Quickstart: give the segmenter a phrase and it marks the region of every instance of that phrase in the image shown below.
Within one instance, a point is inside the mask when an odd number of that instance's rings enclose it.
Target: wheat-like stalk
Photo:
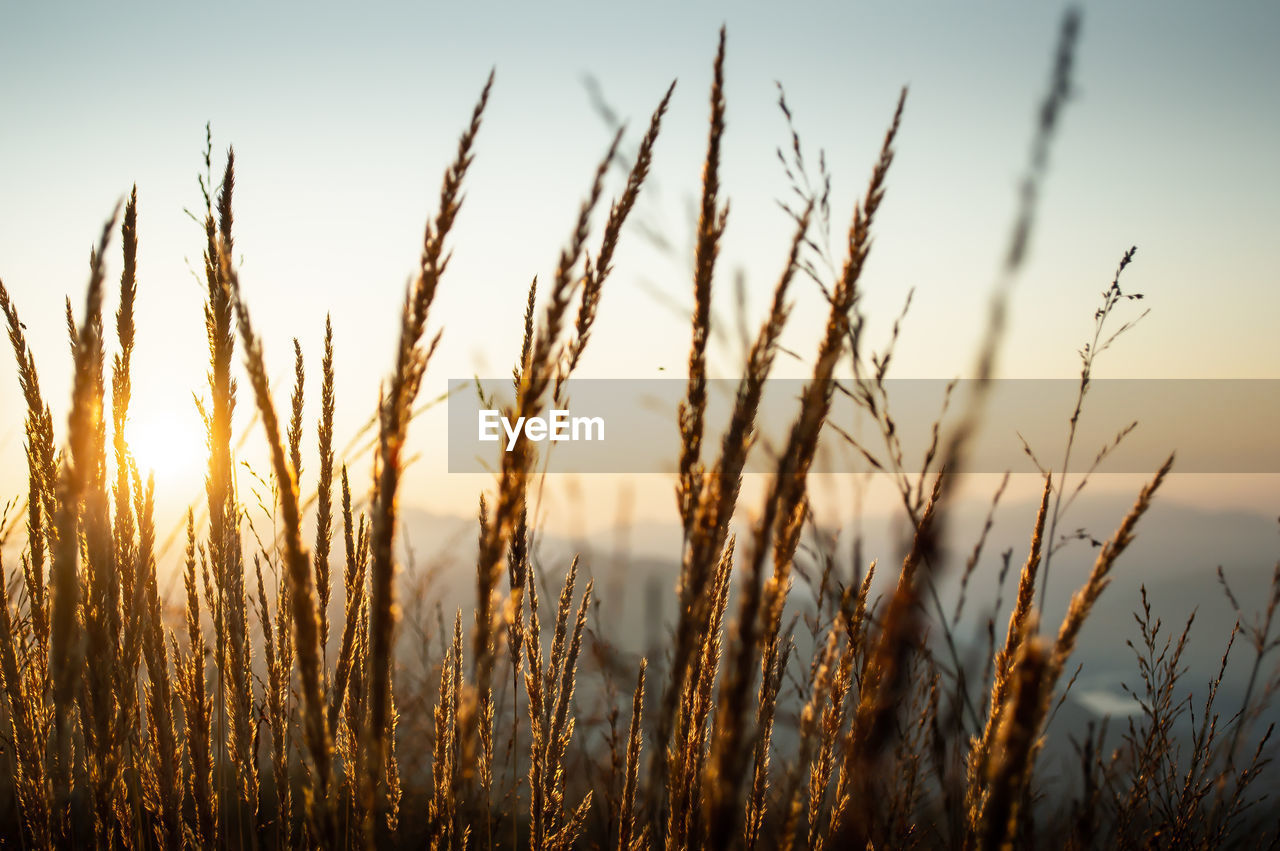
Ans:
[[[461,186],[472,160],[472,149],[494,80],[491,72],[460,140],[456,157],[445,173],[436,217],[426,226],[417,277],[405,298],[394,372],[380,402],[378,453],[372,519],[370,610],[370,631],[369,712],[362,790],[366,839],[373,840],[372,812],[384,760],[385,742],[391,699],[390,663],[395,625],[393,543],[397,512],[397,495],[401,471],[401,454],[412,407],[439,335],[424,347],[422,341],[430,307],[449,259],[444,246],[461,204]]]
[[[333,809],[330,740],[322,680],[323,661],[320,653],[317,605],[313,584],[310,559],[301,540],[301,519],[293,467],[286,457],[263,358],[261,342],[254,332],[248,310],[242,298],[238,275],[232,265],[224,242],[221,255],[222,277],[226,282],[235,311],[245,352],[245,361],[266,436],[275,474],[284,529],[285,559],[296,648],[303,691],[305,740],[315,773],[311,816],[318,842],[331,842],[336,834]]]
[[[1049,499],[1052,489],[1052,477],[1045,476],[1045,485],[1032,534],[1028,556],[1020,573],[1017,597],[1007,630],[1005,643],[995,658],[995,669],[987,719],[982,731],[971,743],[967,763],[967,811],[971,826],[970,839],[977,835],[985,775],[995,736],[999,729],[1013,682],[1013,666],[1021,645],[1030,633],[1035,614],[1033,609],[1037,570],[1039,564]]]

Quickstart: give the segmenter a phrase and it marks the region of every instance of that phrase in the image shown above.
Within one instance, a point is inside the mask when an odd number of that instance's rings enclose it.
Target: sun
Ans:
[[[197,423],[171,412],[158,412],[131,416],[126,428],[126,437],[140,474],[144,479],[153,473],[158,483],[178,483],[197,476],[203,465],[205,449],[203,435]]]

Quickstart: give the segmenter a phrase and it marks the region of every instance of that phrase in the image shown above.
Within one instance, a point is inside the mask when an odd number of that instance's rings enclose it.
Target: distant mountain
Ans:
[[[1268,603],[1274,566],[1280,555],[1280,530],[1272,514],[1209,510],[1158,498],[1138,526],[1136,540],[1117,562],[1112,581],[1087,621],[1072,661],[1084,667],[1050,727],[1040,775],[1046,783],[1073,782],[1078,763],[1072,748],[1090,726],[1110,717],[1108,747],[1114,747],[1131,717],[1140,722],[1138,706],[1121,685],[1141,686],[1133,651],[1126,645],[1140,636],[1132,613],[1141,605],[1140,588],[1146,586],[1154,617],[1161,618],[1161,634],[1175,641],[1193,608],[1196,612],[1177,695],[1191,698],[1198,714],[1209,682],[1216,673],[1237,616],[1218,582],[1216,567],[1221,564],[1247,619]],[[641,654],[661,669],[677,614],[680,532],[675,524],[631,527],[623,537],[609,530],[578,541],[552,536],[535,538],[533,559],[544,587],[543,606],[549,606],[573,557],[579,555],[583,584],[592,577],[597,601],[589,629],[614,646],[629,679]],[[470,629],[476,590],[477,521],[472,517],[441,515],[403,506],[399,536],[402,659],[408,664],[440,656],[441,625],[448,629],[457,610],[462,612],[464,629]],[[953,633],[961,656],[974,665],[985,650],[987,619],[994,618],[997,640],[1002,640],[1038,504],[1021,500],[1000,506],[979,562],[967,582],[965,607]],[[959,594],[961,573],[982,528],[988,506],[964,502],[947,515],[947,537],[938,571],[938,602],[950,621]],[[1043,629],[1052,636],[1072,594],[1084,581],[1098,552],[1087,539],[1070,540],[1052,559]],[[1060,524],[1059,534],[1084,529],[1086,538],[1106,540],[1131,506],[1133,495],[1095,493],[1082,497]],[[868,517],[861,549],[864,560],[880,560],[872,598],[883,599],[896,581],[904,542],[901,525]],[[1243,636],[1237,639],[1217,706],[1224,725],[1239,706],[1253,653]],[[786,620],[812,607],[811,581],[819,575],[812,534],[806,531]],[[845,529],[835,547],[838,582],[850,581],[853,531]],[[803,621],[795,634],[800,659],[812,651]],[[338,589],[331,603],[331,622],[341,623],[342,592]],[[340,576],[341,536],[334,538],[334,576]],[[997,584],[1006,549],[1011,562],[1001,591]],[[634,541],[634,550],[618,552],[617,540]],[[777,734],[780,746],[790,734],[782,722]],[[1189,719],[1184,719],[1179,735],[1189,734]],[[1280,720],[1275,710],[1264,721]],[[336,652],[336,630],[329,651]],[[1003,605],[992,609],[998,593]]]
[[[1193,678],[1203,681],[1215,673],[1236,616],[1219,584],[1215,568],[1222,564],[1237,600],[1248,610],[1264,607],[1275,563],[1280,557],[1280,530],[1273,516],[1241,511],[1210,511],[1158,498],[1138,526],[1136,540],[1115,565],[1112,581],[1090,617],[1079,642],[1075,659],[1086,663],[1080,686],[1119,694],[1120,677],[1135,670],[1126,641],[1139,635],[1132,613],[1140,604],[1140,587],[1145,584],[1154,614],[1162,619],[1164,631],[1181,629],[1193,608],[1197,611],[1185,660]],[[640,554],[615,552],[616,535],[607,532],[579,541],[548,537],[535,541],[535,561],[557,586],[573,555],[580,555],[583,574],[595,577],[597,594],[615,643],[638,651],[675,620],[674,594],[679,562],[679,528],[674,524],[630,529],[626,538],[645,543]],[[405,508],[402,515],[403,538],[413,555],[406,558],[406,582],[425,567],[434,574],[428,594],[449,613],[458,607],[469,613],[475,594],[476,521]],[[964,613],[956,632],[961,641],[982,640],[994,600],[1003,551],[1012,550],[996,632],[1002,633],[1016,588],[1018,571],[1025,559],[1037,504],[1027,501],[1000,506],[977,568],[969,578]],[[955,606],[961,570],[979,535],[987,506],[964,503],[948,517],[948,535],[937,593],[948,614]],[[1087,540],[1070,540],[1051,559],[1044,627],[1055,631],[1070,598],[1089,572],[1098,551]],[[1059,535],[1083,528],[1088,536],[1105,541],[1131,506],[1133,496],[1102,494],[1083,495],[1060,524]],[[903,543],[887,523],[868,521],[862,551],[865,559],[880,559],[875,593],[884,594],[895,580]],[[804,577],[816,578],[818,570],[808,546],[798,559],[793,607],[812,599]],[[836,547],[838,568],[847,579],[852,542],[846,530]],[[670,541],[669,558],[654,558],[655,541]],[[1243,646],[1236,646],[1232,674],[1244,660]]]

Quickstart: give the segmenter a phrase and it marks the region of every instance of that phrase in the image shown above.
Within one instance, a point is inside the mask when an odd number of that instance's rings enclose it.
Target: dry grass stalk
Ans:
[[[51,847],[51,831],[49,807],[50,794],[45,766],[37,707],[43,701],[23,688],[23,679],[19,671],[16,637],[10,611],[7,576],[4,570],[2,553],[0,553],[0,677],[3,681],[3,692],[11,737],[16,753],[15,780],[21,817],[36,847]]]
[[[253,698],[250,674],[251,656],[239,509],[235,491],[232,428],[237,385],[231,374],[235,347],[234,307],[221,251],[230,258],[233,247],[233,201],[235,181],[235,152],[229,148],[220,188],[214,198],[210,171],[211,141],[206,146],[206,175],[200,178],[205,201],[204,233],[205,237],[204,263],[207,292],[205,320],[210,356],[210,409],[204,413],[209,451],[209,465],[206,483],[209,517],[207,554],[217,595],[213,621],[216,635],[215,656],[219,679],[217,695],[218,750],[228,749],[235,756],[224,759],[236,786],[236,805],[219,809],[221,815],[235,820],[238,836],[250,836],[254,826],[245,823],[257,812],[259,782],[254,747]]]
[[[1018,207],[1004,263],[990,299],[975,369],[975,377],[966,410],[945,445],[940,457],[940,469],[960,470],[965,468],[971,440],[976,432],[996,368],[1007,321],[1008,306],[1018,276],[1028,251],[1040,193],[1048,167],[1049,151],[1063,112],[1074,88],[1072,76],[1081,23],[1080,9],[1067,8],[1062,18],[1048,89],[1037,111],[1037,122],[1028,164],[1019,186]]]
[[[101,481],[102,455],[96,436],[101,433],[101,322],[94,323],[92,316],[100,317],[104,274],[102,260],[118,215],[118,207],[104,228],[92,258],[84,327],[76,328],[75,367],[71,411],[68,422],[70,450],[63,463],[57,487],[56,541],[51,572],[51,610],[50,667],[53,689],[56,756],[53,769],[54,805],[53,821],[63,840],[70,839],[67,833],[71,793],[73,760],[71,723],[77,685],[84,673],[84,633],[77,629],[81,599],[78,560],[80,548],[78,530],[81,500],[89,492],[83,520],[86,536],[92,539],[87,551],[99,556],[109,551],[103,493],[92,485]]]
[[[796,649],[792,641],[793,623],[786,631],[780,652],[776,655],[768,654],[763,659],[764,668],[758,696],[755,718],[756,735],[752,750],[752,780],[746,806],[744,836],[749,848],[758,843],[767,812],[770,770],[772,760],[773,732],[784,678],[789,668],[791,653]]]
[[[189,508],[187,519],[187,539],[184,581],[186,596],[186,619],[188,652],[177,669],[177,689],[183,710],[185,750],[189,768],[184,774],[184,788],[188,804],[184,811],[189,814],[184,826],[184,840],[196,844],[206,844],[214,841],[217,815],[217,800],[214,794],[213,776],[211,704],[206,695],[205,660],[207,649],[201,624],[201,610],[196,570],[197,550],[193,514]],[[206,603],[212,605],[212,595],[206,595]],[[175,649],[175,662],[180,657]]]
[[[633,851],[644,846],[644,830],[637,830],[636,815],[636,801],[639,781],[642,738],[641,724],[642,720],[647,660],[642,658],[637,679],[637,684],[633,694],[632,711],[626,750],[626,776],[622,796],[619,820],[619,837],[616,847],[618,851]]]
[[[856,208],[848,237],[849,255],[832,296],[829,316],[814,366],[813,377],[802,392],[800,412],[791,430],[761,516],[754,527],[748,589],[738,627],[739,636],[722,701],[729,722],[720,726],[716,775],[714,779],[710,836],[713,847],[725,847],[733,834],[737,777],[741,775],[744,697],[753,677],[757,653],[775,657],[782,610],[790,585],[791,567],[807,507],[806,480],[832,400],[834,368],[844,352],[859,295],[859,282],[870,248],[871,225],[881,203],[906,96],[905,88],[901,93],[864,197]],[[773,571],[762,592],[753,590],[763,574],[763,561],[772,535]],[[797,241],[804,236],[811,207],[804,212]]]
[[[698,224],[695,240],[693,337],[690,352],[686,398],[677,411],[682,448],[678,465],[680,484],[678,499],[687,538],[691,531],[692,511],[701,488],[701,448],[706,401],[706,349],[710,337],[712,281],[721,238],[727,225],[728,206],[720,204],[719,195],[720,150],[725,128],[724,66],[725,50],[725,30],[722,26],[713,70],[713,79],[710,98],[710,118],[707,151],[704,162]]]
[[[903,564],[894,593],[883,616],[879,633],[866,661],[856,711],[846,740],[832,815],[830,839],[861,846],[866,843],[876,770],[881,756],[894,739],[894,720],[899,708],[910,654],[918,641],[918,609],[919,591],[915,575],[920,565],[932,556],[936,541],[933,524],[938,501],[942,491],[945,473],[938,475]]]
[[[567,345],[567,364],[557,379],[557,398],[560,383],[576,368],[587,343],[599,304],[603,285],[612,270],[612,258],[620,238],[622,227],[636,203],[651,166],[653,149],[660,131],[662,118],[665,114],[676,85],[673,81],[652,115],[648,128],[642,140],[622,194],[611,206],[602,237],[601,246],[592,264],[591,274],[584,277],[578,312],[574,328],[575,336]],[[521,363],[527,364],[530,353],[529,346],[532,329],[533,309],[536,279],[530,290],[525,322],[526,330]]]
[[[321,673],[323,663],[320,655],[318,623],[310,560],[301,540],[301,520],[293,469],[285,454],[264,363],[261,344],[254,332],[248,311],[243,302],[237,273],[231,266],[229,253],[222,252],[222,277],[227,283],[238,321],[248,370],[267,440],[277,484],[284,531],[285,563],[288,575],[290,602],[304,703],[303,723],[307,747],[314,769],[314,798],[307,800],[317,842],[331,841],[336,835],[329,736]]]
[[[318,426],[318,450],[320,467],[317,487],[316,536],[313,554],[315,581],[318,595],[320,622],[320,639],[323,667],[326,684],[328,680],[327,651],[329,640],[329,610],[332,588],[329,559],[332,535],[332,486],[334,457],[333,442],[333,424],[335,409],[333,358],[333,338],[330,318],[326,314],[324,350],[322,363],[321,414]]]
[[[45,582],[46,556],[55,549],[56,488],[58,479],[58,468],[55,460],[51,412],[42,397],[34,357],[27,343],[23,324],[4,284],[0,279],[0,310],[4,315],[18,370],[19,383],[27,408],[25,427],[28,486],[27,511],[28,555],[24,568],[33,634],[40,647],[38,665],[47,665],[49,630],[49,613]]]
[[[829,629],[821,650],[815,654],[815,666],[808,698],[800,713],[799,724],[799,746],[794,772],[797,776],[782,800],[784,805],[781,847],[790,848],[801,827],[801,817],[806,811],[804,791],[813,783],[818,767],[811,764],[822,745],[823,737],[818,734],[825,732],[824,717],[833,700],[832,686],[839,681],[841,670],[840,642],[843,632],[838,621]],[[755,847],[758,843],[763,820],[762,816],[755,819],[748,818],[746,827],[747,847]],[[807,774],[806,783],[799,782],[801,774]]]
[[[727,608],[735,543],[731,537],[716,568],[710,590],[710,608],[701,646],[691,661],[688,683],[681,698],[676,720],[678,739],[669,752],[669,807],[667,841],[668,847],[683,847],[699,841],[703,831],[703,807],[700,798],[703,789],[709,732],[708,725],[714,701],[714,685],[721,667],[724,614]]]
[[[762,326],[748,356],[745,375],[739,384],[733,414],[722,442],[721,454],[697,504],[693,537],[687,550],[685,574],[697,576],[699,562],[706,557],[706,551],[720,549],[736,505],[741,483],[741,476],[753,439],[753,430],[763,391],[777,351],[778,340],[789,311],[786,302],[787,290],[796,272],[813,205],[809,205],[801,215],[784,270],[775,291],[768,318]],[[720,698],[732,720],[734,707],[742,707],[753,678],[763,559],[753,558],[730,641],[730,660]],[[732,755],[741,748],[742,726],[737,719],[719,727],[713,741],[712,772],[707,779],[708,798],[711,802],[713,835],[726,842],[729,837],[726,819],[732,796],[723,794],[718,778],[740,768]],[[762,552],[765,544],[757,537],[754,552]],[[768,528],[768,518],[756,530]],[[777,503],[771,502],[766,513]]]
[[[143,653],[150,681],[147,690],[147,712],[156,761],[155,792],[159,799],[160,820],[158,844],[167,848],[179,847],[182,841],[182,812],[177,741],[172,711],[173,691],[156,570],[154,514],[154,481],[149,477],[144,496],[139,482],[134,481],[139,526],[138,567],[145,594],[147,616],[143,636]]]
[[[564,756],[574,732],[575,720],[568,714],[575,687],[577,662],[592,591],[590,582],[582,597],[572,629],[569,625],[573,593],[577,576],[576,558],[569,568],[561,594],[554,627],[550,658],[544,656],[541,639],[537,584],[530,570],[526,590],[529,608],[525,639],[527,666],[525,682],[531,728],[529,781],[530,793],[530,841],[533,848],[562,849],[572,847],[583,827],[592,799],[591,792],[572,810],[566,808]]]
[[[1016,660],[1010,672],[1009,706],[1002,716],[994,752],[996,759],[991,762],[986,781],[988,788],[979,817],[979,846],[984,849],[1000,849],[1009,847],[1017,831],[1020,809],[1032,768],[1032,760],[1040,728],[1040,702],[1048,660],[1046,642],[1038,636],[1032,635],[1019,645]]]
[[[429,310],[449,258],[444,245],[462,202],[461,186],[472,160],[472,148],[494,79],[491,72],[459,143],[456,158],[444,175],[436,218],[426,226],[418,274],[404,302],[395,368],[379,406],[380,424],[372,519],[369,655],[374,662],[369,669],[369,714],[361,795],[366,815],[366,841],[373,841],[372,811],[385,757],[385,733],[390,715],[391,661],[395,623],[393,542],[397,513],[397,495],[401,471],[401,454],[414,401],[438,336],[427,346],[421,345]]]
[[[518,416],[535,417],[541,412],[554,382],[553,395],[558,398],[565,382],[581,357],[589,335],[603,284],[611,269],[611,259],[624,223],[634,205],[647,174],[661,122],[674,87],[674,82],[653,114],[621,198],[612,205],[595,264],[587,255],[580,277],[575,271],[585,254],[591,215],[602,194],[604,178],[616,155],[622,134],[621,127],[598,168],[568,244],[560,253],[544,316],[535,333],[532,313],[537,281],[531,286],[525,320],[525,334],[516,384]],[[513,451],[503,453],[494,520],[483,528],[477,564],[477,605],[473,641],[476,696],[489,694],[495,658],[494,603],[504,549],[509,545],[517,518],[526,517],[527,479],[535,458],[525,443],[517,443]],[[572,296],[580,283],[583,290],[573,339],[560,348],[559,339]],[[476,740],[474,718],[488,714],[486,706],[464,713],[467,724],[462,740],[468,756],[464,763],[471,766]]]
[[[807,846],[814,851],[821,851],[825,844],[825,835],[822,831],[821,815],[835,769],[836,750],[840,742],[847,698],[854,684],[856,657],[863,645],[865,637],[863,620],[866,609],[866,601],[875,569],[874,561],[870,566],[844,621],[846,643],[831,684],[830,700],[823,705],[821,721],[822,736],[808,775]]]
[[[255,555],[254,562],[267,677],[264,712],[271,735],[271,769],[275,788],[277,835],[281,846],[288,848],[292,825],[292,794],[289,772],[288,698],[292,661],[283,645],[289,629],[288,621],[281,619],[273,622],[271,605],[268,598],[259,558]],[[278,604],[282,605],[287,596],[283,587],[278,594]]]
[[[303,425],[305,379],[304,360],[300,342],[293,337],[294,361],[294,386],[291,398],[291,414],[287,431],[288,453],[291,465],[295,472],[295,487],[301,492],[301,444]]]
[[[336,729],[342,708],[348,697],[348,688],[353,668],[356,664],[356,646],[359,640],[358,630],[362,606],[366,603],[364,597],[367,561],[361,554],[362,547],[357,548],[347,471],[344,464],[342,471],[342,503],[344,538],[346,562],[344,570],[344,592],[346,601],[343,632],[330,690],[328,721],[331,730]],[[353,753],[348,753],[348,766],[352,764]]]
[[[1037,570],[1039,565],[1046,522],[1049,498],[1052,491],[1052,478],[1046,475],[1045,485],[1032,534],[1028,556],[1020,573],[1017,597],[1014,609],[1011,614],[1004,645],[994,659],[995,671],[986,722],[980,736],[975,737],[971,744],[967,762],[967,810],[971,822],[972,836],[976,835],[987,766],[996,734],[999,729],[1013,683],[1013,666],[1022,643],[1031,632],[1030,628],[1035,619],[1034,604]]]
[[[677,504],[683,527],[685,550],[688,554],[694,529],[694,513],[702,488],[701,448],[706,401],[706,347],[710,336],[712,280],[721,237],[727,224],[728,207],[719,202],[719,177],[720,149],[725,127],[724,71],[725,31],[722,26],[713,67],[707,152],[704,162],[698,228],[695,240],[694,277],[694,308],[686,395],[676,412],[681,445],[678,467]],[[716,560],[721,556],[718,548],[682,569],[678,588],[680,607],[669,675],[659,708],[656,740],[664,751],[683,740],[683,730],[674,729],[681,695],[690,679],[690,661],[700,646],[710,600],[708,590]],[[651,761],[649,787],[658,791],[666,785],[669,755]]]
[[[477,565],[477,603],[473,638],[475,693],[484,695],[490,687],[495,658],[493,639],[496,632],[494,620],[494,600],[504,554],[516,519],[525,509],[528,476],[533,463],[532,451],[526,442],[517,441],[512,450],[503,453],[494,515],[480,544]],[[591,215],[603,192],[603,182],[621,139],[620,130],[596,171],[587,197],[582,204],[569,242],[561,251],[543,320],[536,332],[527,366],[522,373],[516,405],[517,413],[505,412],[509,417],[533,418],[543,410],[558,364],[557,346],[575,284],[586,278],[576,277],[576,270],[585,250]],[[474,728],[466,731],[463,738],[464,746],[473,754],[476,738]],[[473,711],[467,717],[476,717]]]
[[[457,739],[458,731],[457,718],[462,666],[462,637],[461,614],[460,610],[455,617],[452,643],[446,652],[441,668],[439,698],[435,711],[435,746],[432,765],[433,777],[433,790],[429,812],[429,843],[431,848],[452,848],[458,846],[458,830],[456,806],[457,794]]]
[[[1150,506],[1153,497],[1172,467],[1175,457],[1171,454],[1148,484],[1144,486],[1134,504],[1110,539],[1103,544],[1087,581],[1073,596],[1063,620],[1046,667],[1043,708],[1047,709],[1051,694],[1072,652],[1084,622],[1097,600],[1110,582],[1110,572],[1116,561],[1132,541],[1137,523]]]
[[[129,477],[131,460],[126,441],[125,430],[131,394],[131,361],[135,338],[134,307],[136,295],[137,213],[137,192],[135,186],[126,205],[121,228],[123,267],[120,283],[120,302],[116,316],[116,329],[120,350],[114,359],[112,373],[112,414],[114,459],[116,467],[116,481],[114,491],[114,529],[116,568],[119,572],[119,587],[127,591],[134,587],[135,555],[132,550],[135,530]],[[114,606],[110,612],[117,639],[119,632],[119,612]]]
[[[1144,296],[1140,293],[1122,292],[1119,281],[1124,271],[1132,261],[1137,250],[1135,245],[1123,254],[1110,285],[1103,293],[1103,303],[1094,314],[1094,332],[1091,342],[1085,343],[1080,351],[1081,371],[1074,408],[1068,422],[1068,429],[1061,466],[1062,474],[1060,485],[1055,497],[1049,528],[1049,544],[1044,561],[1044,579],[1041,584],[1041,606],[1044,605],[1053,553],[1058,546],[1057,529],[1065,508],[1063,501],[1066,479],[1085,397],[1090,388],[1095,358],[1146,314],[1125,323],[1107,337],[1103,337],[1103,331],[1115,308],[1123,301],[1140,300]],[[1067,503],[1067,507],[1087,482],[1088,472],[1080,480]],[[1094,468],[1109,450],[1105,449],[1098,456]],[[1118,443],[1126,432],[1121,432]]]

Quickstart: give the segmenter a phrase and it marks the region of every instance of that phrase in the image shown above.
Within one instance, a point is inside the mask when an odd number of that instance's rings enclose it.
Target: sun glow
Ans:
[[[203,435],[197,423],[169,412],[156,412],[151,414],[131,417],[126,429],[129,448],[134,457],[140,474],[144,478],[153,473],[158,484],[183,484],[197,477],[204,464],[205,448]]]

